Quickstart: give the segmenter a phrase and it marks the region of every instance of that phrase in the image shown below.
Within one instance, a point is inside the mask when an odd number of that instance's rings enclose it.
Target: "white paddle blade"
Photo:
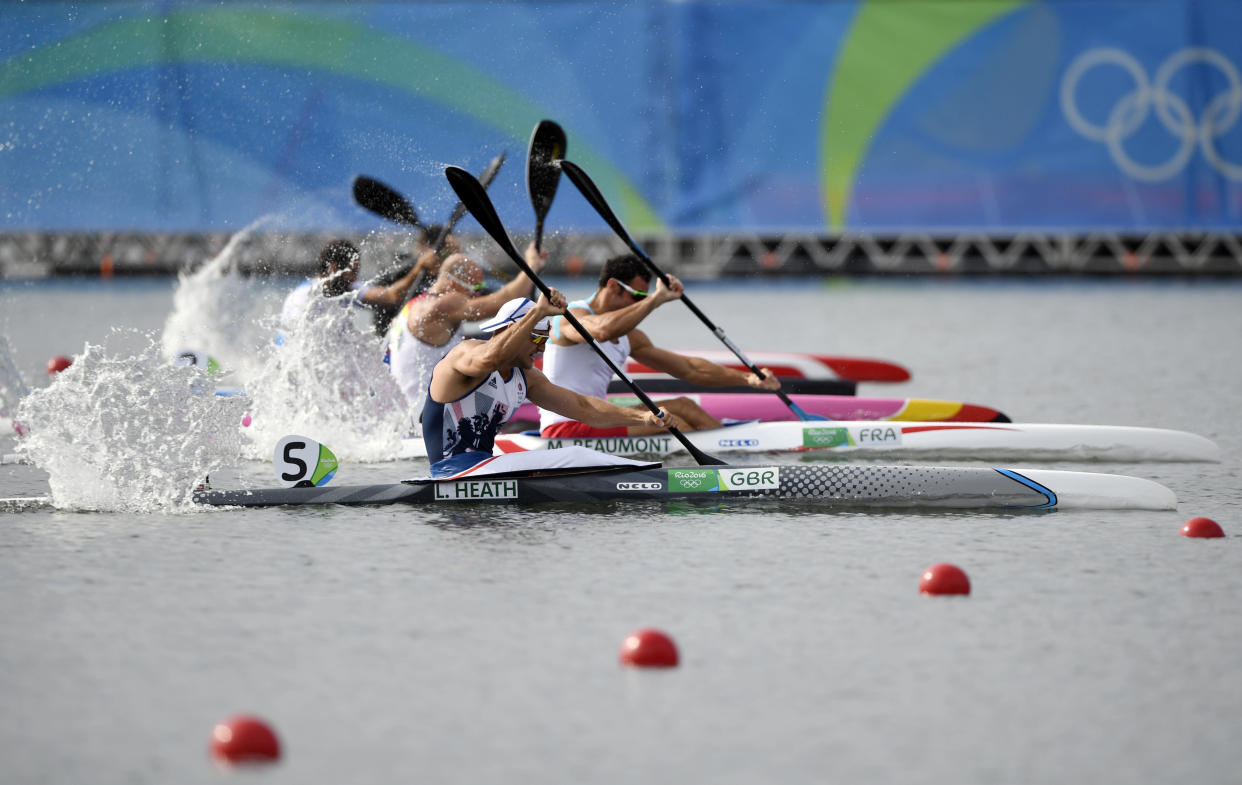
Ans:
[[[327,447],[307,437],[295,435],[289,435],[282,438],[275,447],[273,458],[273,466],[280,483],[286,487],[316,487],[325,485],[333,478],[338,467],[337,457]]]

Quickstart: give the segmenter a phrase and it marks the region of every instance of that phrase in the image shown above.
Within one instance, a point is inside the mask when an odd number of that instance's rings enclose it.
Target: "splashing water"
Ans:
[[[14,360],[12,349],[6,335],[0,335],[0,437],[24,430],[16,418],[19,401],[30,392]]]
[[[267,460],[279,439],[288,434],[301,434],[326,445],[342,460],[365,462],[393,460],[412,426],[408,404],[383,362],[384,348],[369,329],[369,318],[359,319],[358,309],[349,305],[349,296],[329,299],[316,295],[307,309],[289,326],[284,345],[268,349],[268,360],[257,377],[246,385],[254,422],[247,431],[253,442],[250,457]]]
[[[30,391],[13,359],[13,351],[6,335],[0,335],[0,415],[11,415],[15,413],[18,401]]]
[[[31,392],[19,405],[19,416],[30,432],[17,449],[48,473],[53,503],[60,508],[130,511],[171,511],[189,509],[192,491],[211,472],[238,460],[243,442],[239,426],[244,402],[215,396],[205,373],[193,367],[170,367],[152,342],[139,356],[109,357],[106,348],[88,344],[72,366],[58,375],[48,387]]]
[[[161,341],[165,358],[171,358],[186,350],[205,353],[239,376],[237,381],[243,384],[258,373],[263,351],[271,341],[272,333],[261,325],[261,318],[271,310],[262,287],[238,273],[234,265],[236,250],[253,232],[268,222],[267,218],[259,220],[232,236],[220,253],[193,273],[179,273],[178,285],[173,297],[173,308],[166,321]]]

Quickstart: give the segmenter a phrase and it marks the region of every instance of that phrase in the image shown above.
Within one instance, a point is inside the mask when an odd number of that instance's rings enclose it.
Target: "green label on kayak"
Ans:
[[[667,488],[669,492],[710,492],[719,490],[719,482],[716,470],[710,469],[680,468],[676,469],[668,469],[668,481]]]
[[[805,427],[803,431],[803,447],[814,448],[829,448],[850,445],[851,443],[847,429],[842,427]]]
[[[317,462],[314,473],[311,478],[312,483],[316,486],[322,486],[331,480],[338,468],[338,461],[334,453],[324,445],[320,445],[318,462]]]
[[[749,467],[745,468],[716,470],[723,490],[778,490],[780,486],[780,480],[779,467]]]
[[[631,395],[609,395],[608,398],[609,403],[621,407],[635,406],[642,402],[637,396]]]

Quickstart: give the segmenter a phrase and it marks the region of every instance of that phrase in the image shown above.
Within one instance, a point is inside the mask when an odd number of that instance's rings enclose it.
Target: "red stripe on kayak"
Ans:
[[[978,425],[925,425],[911,427],[903,426],[901,430],[903,434],[945,430],[1019,430],[1015,428],[1009,428],[1002,426]]]
[[[502,451],[502,453],[513,453],[525,451],[524,448],[520,447],[517,443],[511,440],[499,437],[497,437],[494,442],[494,446]]]
[[[823,364],[832,369],[840,378],[853,381],[904,382],[911,378],[909,371],[901,366],[887,361],[862,358],[839,357],[819,355],[812,355]]]
[[[496,459],[497,456],[493,456],[488,458],[461,472],[444,479],[457,479],[472,473],[485,466]]]
[[[963,403],[954,415],[943,419],[948,422],[981,422],[1008,421],[999,411],[993,408],[974,404]]]

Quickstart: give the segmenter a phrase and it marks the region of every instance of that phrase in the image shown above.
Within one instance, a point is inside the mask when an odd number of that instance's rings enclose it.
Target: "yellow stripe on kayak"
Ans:
[[[888,419],[906,421],[937,421],[946,420],[957,414],[961,410],[961,406],[958,402],[924,399],[908,399],[905,407]]]

